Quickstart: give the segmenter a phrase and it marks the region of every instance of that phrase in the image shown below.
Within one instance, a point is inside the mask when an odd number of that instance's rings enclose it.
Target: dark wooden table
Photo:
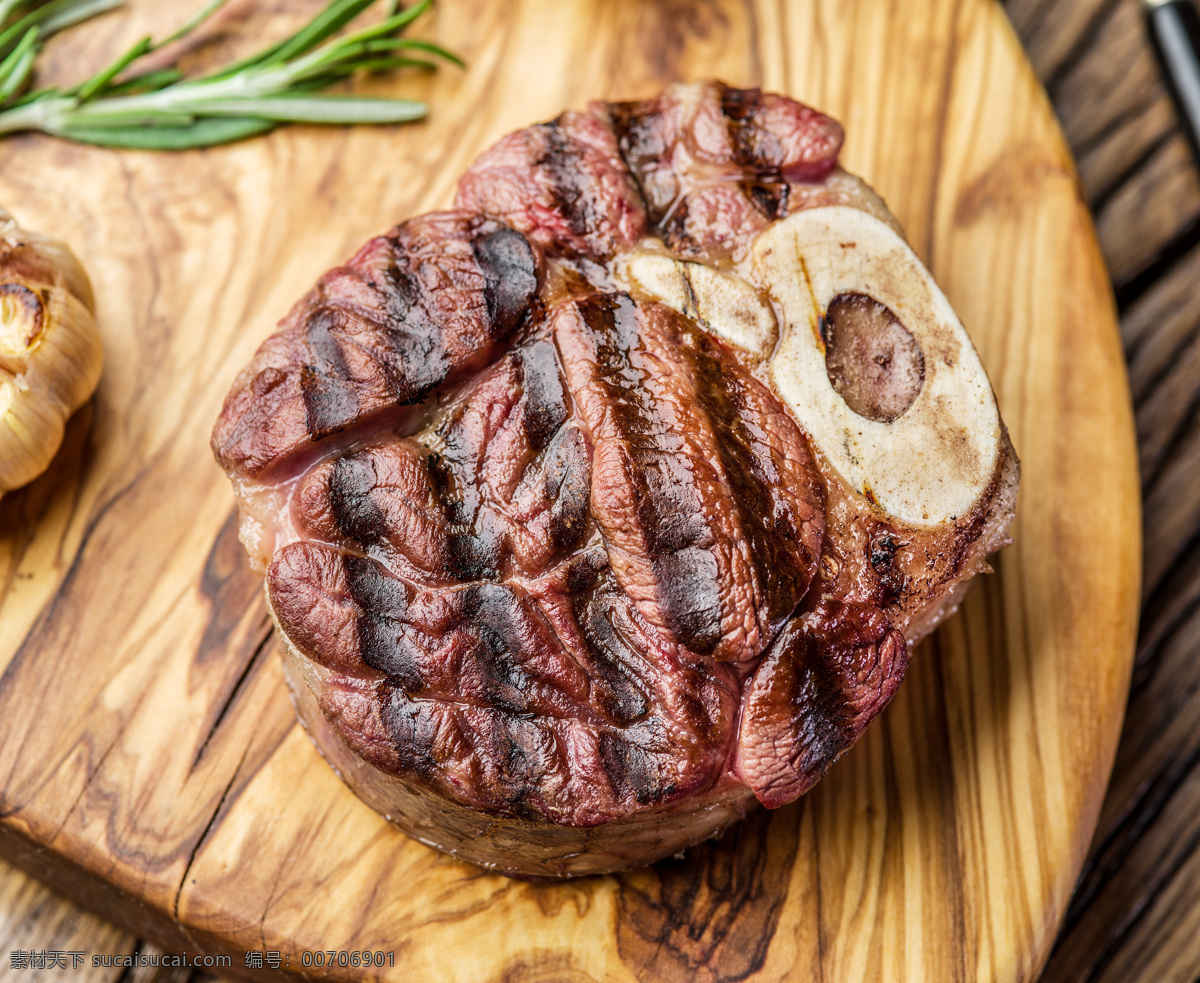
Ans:
[[[1006,7],[1053,102],[1076,157],[1083,188],[1092,207],[1116,293],[1136,413],[1144,504],[1144,576],[1142,621],[1127,716],[1112,778],[1092,847],[1054,951],[1043,976],[1044,983],[1192,983],[1200,978],[1200,177],[1153,61],[1137,0],[1008,0]]]
[[[1093,210],[1115,288],[1137,417],[1145,515],[1145,564],[1142,625],[1126,723],[1098,829],[1074,899],[1043,977],[1044,983],[1193,983],[1200,980],[1200,179],[1151,56],[1138,0],[1007,0],[1005,6],[1052,100],[1077,159],[1083,190]],[[153,953],[153,946],[68,903],[14,869],[0,865],[0,978],[10,971],[12,950]],[[139,983],[206,979],[190,970],[88,968],[19,973],[19,979],[66,978]]]

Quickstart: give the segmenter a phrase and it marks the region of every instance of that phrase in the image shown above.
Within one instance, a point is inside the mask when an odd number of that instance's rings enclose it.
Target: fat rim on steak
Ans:
[[[843,130],[833,119],[783,96],[710,82],[671,86],[651,100],[595,104],[503,137],[462,176],[452,210],[415,217],[367,244],[301,299],[234,382],[213,432],[212,449],[236,488],[243,543],[265,583],[297,712],[320,751],[362,799],[418,840],[483,866],[519,876],[574,876],[643,865],[719,833],[759,804],[778,808],[808,791],[894,696],[913,644],[956,607],[969,580],[1008,539],[1020,470],[984,370],[961,324],[876,193],[837,165]]]

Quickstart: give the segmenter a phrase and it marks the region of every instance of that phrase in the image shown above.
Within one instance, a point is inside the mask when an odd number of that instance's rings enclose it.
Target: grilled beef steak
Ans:
[[[673,86],[652,101],[596,105],[505,137],[463,176],[453,210],[414,218],[366,246],[300,301],[235,382],[213,433],[213,450],[238,491],[243,541],[265,580],[299,714],[320,748],[362,798],[421,841],[510,874],[568,876],[645,864],[719,832],[754,805],[783,806],[811,787],[889,701],[904,674],[910,645],[954,607],[967,581],[1004,542],[1016,496],[1017,464],[984,373],[964,331],[875,194],[836,165],[842,130],[832,119],[784,97],[710,83]]]

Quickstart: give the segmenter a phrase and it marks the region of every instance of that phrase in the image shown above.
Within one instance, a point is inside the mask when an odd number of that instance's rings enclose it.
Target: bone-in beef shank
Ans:
[[[963,329],[878,197],[837,163],[843,132],[834,120],[782,96],[706,83],[674,86],[647,102],[601,103],[504,137],[462,177],[453,210],[414,218],[369,243],[299,302],[234,383],[213,434],[213,450],[238,492],[242,540],[265,581],[297,710],[317,745],[359,796],[419,840],[479,864],[517,875],[571,876],[644,864],[720,832],[756,804],[788,804],[812,786],[895,694],[914,642],[955,607],[968,580],[1004,542],[1014,509],[1018,468],[984,371]]]

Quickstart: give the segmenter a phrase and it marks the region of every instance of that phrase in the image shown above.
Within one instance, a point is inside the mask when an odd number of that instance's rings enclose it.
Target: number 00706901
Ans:
[[[327,950],[323,951],[302,951],[301,962],[303,967],[323,967],[327,966],[352,967],[386,966],[395,967],[395,951],[380,951],[360,950],[348,951]]]

